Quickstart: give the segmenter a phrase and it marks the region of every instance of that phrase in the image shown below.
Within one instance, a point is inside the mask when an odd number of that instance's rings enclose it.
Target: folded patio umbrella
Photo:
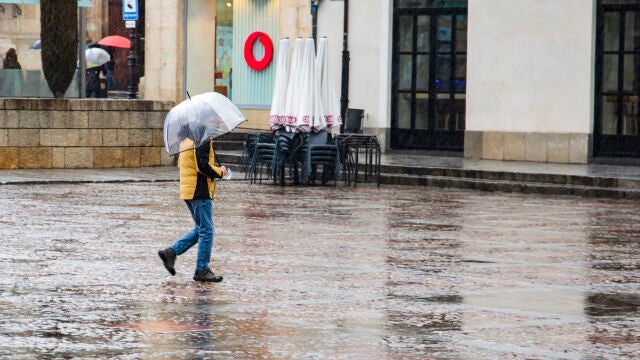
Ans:
[[[320,93],[319,97],[322,104],[322,109],[324,113],[324,119],[327,129],[342,124],[342,119],[340,113],[341,110],[339,100],[331,80],[329,68],[328,53],[328,41],[326,37],[322,37],[318,45],[318,54],[316,60],[316,67],[317,77],[320,82]]]
[[[286,131],[294,131],[293,127],[295,126],[297,115],[297,110],[299,103],[299,92],[301,75],[299,71],[304,53],[304,39],[300,38],[297,38],[294,44],[294,49],[292,57],[286,94],[284,115],[286,120]]]
[[[315,44],[313,38],[307,38],[305,41],[303,58],[298,71],[300,76],[297,90],[298,98],[298,105],[296,113],[296,120],[295,127],[298,132],[317,132],[326,129],[326,124],[324,121],[324,115],[321,102],[319,98],[320,92],[319,82],[317,80],[317,75],[315,69]]]
[[[290,55],[289,39],[285,38],[280,40],[279,44],[277,61],[273,94],[270,115],[270,125],[272,130],[276,130],[286,126],[285,106],[287,90],[287,85],[289,78],[289,63]]]

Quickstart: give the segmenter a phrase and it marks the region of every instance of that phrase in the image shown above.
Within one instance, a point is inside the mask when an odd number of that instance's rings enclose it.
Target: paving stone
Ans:
[[[0,172],[0,236],[3,240],[0,287],[0,358],[153,358],[502,359],[635,359],[640,349],[640,209],[639,201],[536,195],[409,186],[361,184],[354,187],[304,187],[251,184],[243,180],[219,181],[214,206],[216,233],[211,268],[225,277],[222,283],[202,285],[191,280],[195,266],[196,247],[177,258],[175,278],[168,274],[155,253],[187,232],[193,223],[178,192],[177,172],[174,167],[134,169],[8,170]]]

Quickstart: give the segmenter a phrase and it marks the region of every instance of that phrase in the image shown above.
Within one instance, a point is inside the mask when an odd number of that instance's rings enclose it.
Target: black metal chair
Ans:
[[[347,108],[345,116],[345,122],[342,133],[348,133],[363,134],[363,127],[364,109],[359,109]]]
[[[294,184],[299,184],[300,180],[299,175],[298,166],[302,161],[300,151],[304,141],[304,134],[287,132],[283,130],[280,130],[275,132],[276,147],[273,176],[274,174],[274,182],[282,185],[286,185],[286,171],[288,167],[289,172],[288,176]]]
[[[345,182],[351,183],[351,176],[353,176],[354,186],[357,186],[358,180],[371,181],[375,181],[379,187],[380,183],[380,174],[381,148],[376,135],[356,134],[339,134],[338,138],[340,146],[341,159],[345,163],[346,173]],[[360,178],[359,173],[360,169],[364,170],[363,178]]]
[[[247,174],[251,165],[256,144],[257,142],[266,143],[274,143],[272,134],[257,132],[247,134],[243,147],[243,152],[240,161],[240,165],[241,171]],[[244,176],[247,178],[247,175]]]
[[[322,184],[326,185],[330,180],[334,180],[334,185],[337,185],[338,178],[340,174],[340,152],[337,140],[331,140],[327,131],[318,133],[307,135],[304,147],[304,159],[302,181],[304,185],[314,184],[318,167],[322,166]]]
[[[248,178],[253,184],[257,181],[262,182],[263,177],[263,173],[266,173],[266,178],[270,179],[272,174],[276,157],[276,144],[272,142],[257,142],[254,148],[251,163],[248,170],[245,174],[245,178]]]

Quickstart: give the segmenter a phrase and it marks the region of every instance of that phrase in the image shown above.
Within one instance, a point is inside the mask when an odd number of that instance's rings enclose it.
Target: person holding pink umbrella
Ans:
[[[105,75],[107,83],[107,91],[113,87],[114,83],[113,76],[113,72],[115,69],[115,48],[130,49],[131,43],[129,39],[125,37],[117,35],[111,35],[103,38],[97,43],[99,45],[107,51],[111,56],[111,60],[104,64],[103,68],[105,71]]]

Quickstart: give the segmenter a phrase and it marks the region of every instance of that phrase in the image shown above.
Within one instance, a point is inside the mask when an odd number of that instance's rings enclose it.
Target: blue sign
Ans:
[[[123,0],[123,20],[128,21],[134,21],[138,20],[139,13],[138,8],[138,1],[136,0]]]

